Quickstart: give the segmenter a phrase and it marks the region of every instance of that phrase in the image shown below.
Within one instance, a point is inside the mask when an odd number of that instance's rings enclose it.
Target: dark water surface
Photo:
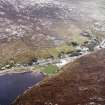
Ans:
[[[0,105],[9,105],[16,97],[24,92],[29,87],[37,83],[43,79],[44,77],[45,76],[41,73],[40,72],[36,73],[31,72],[27,72],[27,73],[11,74],[7,74],[2,76],[0,76]]]

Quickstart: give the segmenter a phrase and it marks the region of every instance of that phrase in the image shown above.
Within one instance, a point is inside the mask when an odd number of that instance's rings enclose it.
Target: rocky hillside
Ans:
[[[15,62],[22,63],[28,62],[29,60],[38,56],[40,58],[44,56],[42,51],[50,48],[56,48],[55,47],[65,43],[73,41],[78,43],[82,43],[88,40],[87,39],[87,38],[82,36],[80,33],[87,32],[92,36],[97,35],[103,36],[104,34],[105,29],[104,24],[105,14],[101,11],[104,11],[104,4],[105,4],[103,0],[93,0],[89,1],[85,0],[86,1],[80,0],[77,1],[73,0],[23,0],[0,0],[0,52],[0,63],[8,63],[11,59]],[[47,54],[56,51],[53,49],[53,51],[49,50],[52,52],[46,51],[44,51],[47,55],[47,57],[51,56],[51,54]],[[38,52],[41,51],[41,54]]]
[[[35,86],[31,89],[27,91],[21,96],[16,99],[13,103],[12,105],[105,105],[105,65],[105,49],[100,50],[90,55],[87,55],[82,57],[78,59],[74,62],[67,65],[63,68],[61,73],[51,78],[45,80]]]

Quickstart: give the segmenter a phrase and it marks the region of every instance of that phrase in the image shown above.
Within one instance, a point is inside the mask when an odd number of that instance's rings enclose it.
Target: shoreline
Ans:
[[[10,74],[11,75],[11,74],[28,73],[28,72],[34,72],[35,73],[35,72],[37,73],[37,72],[41,72],[41,70],[40,69],[35,69],[35,66],[33,65],[32,66],[26,66],[26,67],[25,66],[22,66],[22,65],[17,67],[13,67],[9,69],[6,69],[6,70],[0,70],[0,76],[2,76],[7,74]],[[76,60],[76,59],[79,59],[80,57],[86,56],[86,55],[93,53],[101,49],[98,49],[92,52],[86,52],[81,55],[78,56],[74,56],[74,57],[65,57],[65,58],[59,59],[60,61],[59,63],[54,63],[55,65],[57,65],[59,69],[61,68],[67,64]],[[53,63],[52,63],[53,64]],[[44,73],[43,74],[44,74]]]
[[[29,66],[25,67],[22,66],[22,68],[17,67],[9,68],[11,69],[1,70],[0,72],[0,76],[2,76],[8,74],[17,74],[22,73],[33,72],[37,72],[35,73],[40,72],[42,71],[39,70],[34,68],[34,69],[33,71],[33,66]],[[56,63],[55,65],[59,66],[57,67],[60,68],[71,62],[72,62],[81,57],[85,55],[90,54],[89,51],[88,53],[78,56],[71,57],[67,57],[59,60],[64,61],[66,62],[64,63],[65,62]]]
[[[91,52],[87,50],[84,50],[80,48],[81,52],[80,51],[81,55],[76,56],[76,55],[70,57],[69,54],[64,54],[65,57],[57,59],[52,59],[54,60],[50,59],[41,59],[43,60],[39,62],[41,63],[37,64],[39,65],[37,66],[45,66],[49,64],[53,64],[56,65],[59,69],[66,65],[67,64],[74,61],[79,58],[86,55],[96,52],[98,50],[105,48],[104,45],[105,40],[103,40],[99,45],[94,47],[94,51]],[[10,68],[0,69],[0,76],[8,74],[20,73],[33,72],[41,72],[41,70],[40,69],[36,69],[35,66],[36,66],[38,65],[33,65],[35,64],[31,65],[32,66],[22,66],[24,65],[17,66]],[[101,49],[100,47],[101,45]]]
[[[35,70],[24,70],[20,71],[16,70],[18,71],[9,69],[7,70],[0,71],[0,76],[3,76],[9,74],[11,75],[14,74],[27,73],[31,72],[33,73],[37,72],[36,73],[41,71],[37,70],[33,71]]]

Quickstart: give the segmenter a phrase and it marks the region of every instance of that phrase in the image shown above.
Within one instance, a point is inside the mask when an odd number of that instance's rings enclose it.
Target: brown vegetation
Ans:
[[[38,85],[33,87],[32,89],[28,91],[17,99],[12,105],[105,105],[105,49],[103,49],[93,54],[84,56],[80,58],[74,62],[67,65],[63,68],[61,73],[49,79],[47,79],[43,81]]]

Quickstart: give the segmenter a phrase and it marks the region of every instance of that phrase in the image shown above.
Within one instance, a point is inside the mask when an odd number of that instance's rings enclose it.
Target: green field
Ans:
[[[57,73],[59,68],[55,65],[49,64],[49,65],[41,67],[39,67],[40,71],[48,75],[52,75],[56,73]]]

